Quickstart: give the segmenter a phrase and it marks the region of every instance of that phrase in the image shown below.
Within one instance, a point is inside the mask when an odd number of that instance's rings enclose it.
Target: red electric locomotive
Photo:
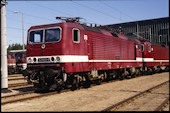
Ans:
[[[21,73],[23,69],[24,70],[25,70],[27,66],[26,61],[26,50],[11,50],[9,51],[8,52],[7,58],[8,64],[8,74],[10,74]]]
[[[10,52],[9,53],[8,51],[7,56],[8,70],[8,74],[14,74],[16,71],[16,63],[15,54],[14,54]]]
[[[28,77],[28,82],[33,82],[36,87],[43,88],[47,88],[51,90],[60,89],[65,86],[71,85],[71,89],[75,89],[82,84],[89,86],[92,81],[98,84],[103,80],[108,80],[112,78],[118,78],[122,79],[125,77],[133,77],[143,73],[143,52],[141,46],[141,41],[136,38],[132,35],[126,35],[120,32],[118,33],[110,32],[106,30],[98,28],[91,27],[78,23],[77,18],[73,19],[67,19],[66,22],[54,24],[36,26],[32,26],[28,31],[27,48],[27,68],[23,75]]]
[[[165,71],[169,70],[169,48],[165,45],[161,44],[163,45],[159,44],[151,43],[146,41],[142,41],[142,47],[143,55],[143,59],[144,69],[147,74],[150,74],[156,72],[160,72],[161,70],[165,70]]]

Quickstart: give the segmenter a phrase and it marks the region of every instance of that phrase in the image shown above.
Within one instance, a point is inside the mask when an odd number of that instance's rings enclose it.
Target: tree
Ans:
[[[14,43],[16,44],[11,44],[9,45],[7,50],[22,50],[23,47],[24,46],[18,43]],[[25,45],[25,47],[26,47],[26,46]]]

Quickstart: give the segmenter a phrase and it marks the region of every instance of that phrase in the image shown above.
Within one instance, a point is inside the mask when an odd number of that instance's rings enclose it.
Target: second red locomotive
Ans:
[[[9,50],[7,54],[8,68],[8,74],[22,73],[22,71],[26,69],[27,66],[26,61],[26,50],[10,50],[10,52]]]

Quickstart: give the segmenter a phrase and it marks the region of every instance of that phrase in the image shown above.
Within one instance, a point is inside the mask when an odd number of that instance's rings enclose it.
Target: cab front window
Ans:
[[[43,30],[39,30],[35,31],[31,31],[30,34],[30,38],[29,42],[32,44],[33,43],[42,43],[43,41]]]
[[[48,43],[59,42],[61,39],[61,28],[57,27],[58,28],[45,28],[47,29],[43,28],[42,28],[38,30],[39,29],[35,30],[31,30],[29,36],[30,34],[29,40],[29,44],[33,44]]]
[[[45,42],[56,42],[60,41],[60,29],[59,28],[56,28],[52,29],[46,29],[45,32]]]

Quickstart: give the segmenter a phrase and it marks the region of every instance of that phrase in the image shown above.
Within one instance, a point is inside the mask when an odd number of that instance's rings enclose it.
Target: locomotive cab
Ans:
[[[167,62],[169,62],[168,60],[169,48],[167,46],[163,46],[159,44],[156,44],[145,41],[146,42],[142,42],[141,46],[142,45],[143,62],[144,70],[146,74],[152,74],[156,72],[160,72],[166,70],[164,71],[168,70],[168,66],[166,65],[170,64]]]
[[[151,43],[149,42],[144,42],[140,45],[142,46],[142,50],[143,62],[143,67],[146,74],[150,74],[153,73],[153,63],[154,59],[153,54],[153,48]]]
[[[56,89],[60,89],[64,84],[67,80],[72,79],[71,77],[69,78],[66,73],[69,72],[73,73],[77,70],[83,70],[83,68],[76,68],[79,63],[76,63],[82,61],[82,59],[88,60],[87,54],[86,49],[87,51],[87,47],[85,46],[86,42],[81,38],[83,35],[83,31],[81,34],[81,32],[83,28],[79,24],[68,22],[64,23],[54,24],[47,25],[37,26],[32,27],[28,30],[27,51],[27,69],[24,73],[23,72],[24,76],[28,76],[28,82],[33,82],[35,86],[42,88],[48,86],[51,90]]]

